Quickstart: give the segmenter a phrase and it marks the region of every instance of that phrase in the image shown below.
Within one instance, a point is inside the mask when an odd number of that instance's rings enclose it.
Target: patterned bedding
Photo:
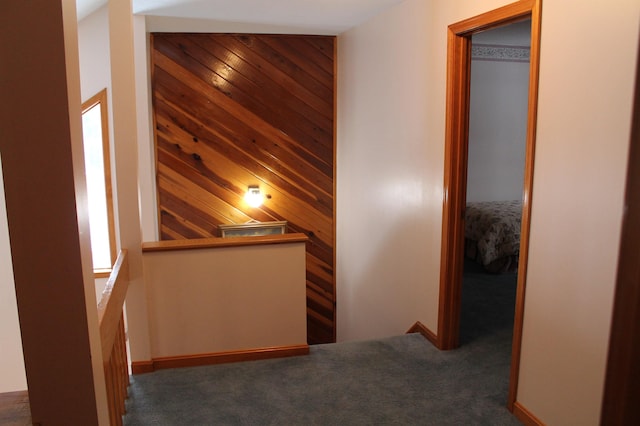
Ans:
[[[467,203],[465,221],[465,244],[467,256],[477,260],[490,272],[503,272],[516,270],[519,251],[522,202],[519,200],[511,201],[485,202]]]

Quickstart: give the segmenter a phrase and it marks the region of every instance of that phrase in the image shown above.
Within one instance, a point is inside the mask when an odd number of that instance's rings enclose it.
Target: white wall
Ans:
[[[0,266],[0,339],[0,392],[23,390],[27,388],[17,312],[8,234],[4,201],[4,189],[0,184]],[[90,15],[84,20],[78,23],[78,42],[81,77],[81,94],[83,102],[106,87],[110,87],[108,28],[108,19],[105,7]],[[96,293],[100,294],[104,285],[101,281],[96,280]],[[107,94],[110,100],[110,89]]]
[[[529,63],[486,61],[472,61],[471,84],[467,188],[467,202],[517,200],[522,199],[525,157],[529,69]]]
[[[178,32],[201,33],[242,33],[265,34],[310,34],[309,28],[302,28],[298,26],[282,25],[262,24],[242,22],[217,21],[215,20],[191,18],[182,18],[166,16],[161,16],[145,15],[147,32]],[[320,35],[335,35],[334,30],[328,31],[324,30],[322,31],[315,31],[311,34]]]
[[[631,122],[631,111],[640,20],[640,3],[635,0],[620,0],[610,3],[569,1],[545,1],[543,8],[539,107],[530,248],[519,393],[521,403],[548,424],[598,424],[601,404],[614,290]]]
[[[108,15],[106,5],[78,22],[78,43],[80,67],[80,78],[82,102],[84,102],[104,89],[107,88],[107,100],[109,125],[109,146],[113,148],[113,136],[111,98],[111,83],[109,43]],[[106,284],[106,279],[95,279],[96,298],[98,300]],[[114,161],[112,154],[110,162],[112,166],[111,175],[115,177],[113,165]],[[118,201],[114,198],[114,204]]]
[[[23,4],[8,8],[8,17],[4,20],[2,38],[9,34],[19,41],[20,51],[28,51],[27,55],[16,54],[15,46],[3,50],[1,55],[11,66],[2,68],[2,120],[3,136],[0,143],[4,161],[5,195],[10,226],[14,276],[18,297],[26,364],[29,375],[31,409],[39,422],[60,423],[63,416],[70,423],[108,421],[108,414],[96,307],[93,286],[82,151],[81,103],[75,2],[65,0],[58,4],[41,2],[38,8]],[[59,403],[74,400],[79,404],[73,410],[67,410]],[[69,375],[62,367],[73,365],[75,374]],[[78,343],[68,346],[64,341]]]
[[[140,136],[139,129],[144,123],[138,124],[139,114],[137,99],[140,91],[144,89],[137,80],[136,61],[135,20],[131,13],[132,7],[131,0],[109,1],[109,34],[113,98],[112,105],[114,128],[114,146],[115,190],[118,203],[116,209],[119,220],[117,224],[119,236],[120,248],[128,250],[129,268],[129,284],[126,302],[126,310],[131,361],[150,359],[147,299],[142,267],[142,235],[140,213],[140,171],[138,137]]]
[[[157,215],[155,191],[155,167],[150,110],[147,45],[148,39],[145,29],[145,17],[129,15],[130,4],[116,2],[101,8],[81,21],[79,30],[81,58],[81,74],[84,99],[95,91],[107,86],[108,92],[113,185],[118,248],[128,248],[132,278],[127,301],[128,330],[130,338],[131,358],[136,360],[149,358],[149,347],[145,291],[143,287],[140,241],[157,241]],[[113,77],[118,87],[125,87],[113,100]],[[96,281],[96,292],[100,292],[101,281]],[[120,108],[114,108],[115,102],[120,102]],[[120,118],[116,120],[117,112]]]
[[[140,124],[138,131],[139,159],[138,167],[140,191],[140,224],[144,241],[156,241],[158,232],[155,192],[155,162],[152,132],[151,103],[149,95],[149,59],[147,53],[148,36],[146,29],[144,16],[134,16],[134,36],[135,50],[137,118]],[[109,21],[108,7],[105,5],[82,20],[78,23],[82,97],[83,102],[106,87],[108,96],[110,145],[112,149],[112,176],[115,176],[115,162],[113,158],[113,124]],[[117,211],[117,204],[113,209]]]
[[[447,34],[447,25],[509,3],[505,1],[462,2],[407,0],[361,25],[338,36],[337,143],[337,338],[341,340],[381,337],[405,332],[417,320],[434,332],[437,328],[442,215]]]
[[[622,0],[611,4],[545,1],[543,5],[539,113],[530,252],[518,401],[546,424],[597,424],[599,420],[620,229],[639,23],[640,5],[636,0]],[[510,3],[506,1],[408,0],[338,38],[338,177],[337,245],[338,339],[347,340],[402,333],[417,319],[433,331],[437,330],[445,108],[447,25]]]
[[[0,163],[0,393],[26,390],[27,386],[18,315],[9,238],[6,207],[5,203],[4,186]]]
[[[4,203],[4,189],[0,187],[0,253],[1,269],[0,286],[0,331],[1,353],[0,364],[0,393],[27,389],[21,344],[10,253],[9,239],[7,231],[6,214]],[[82,100],[86,100],[108,85],[110,78],[108,71],[108,37],[106,48],[100,35],[101,29],[106,25],[106,21],[102,22],[100,10],[78,25],[79,36],[80,65],[82,72],[81,86]]]
[[[337,292],[337,337],[340,341],[380,337],[404,333],[418,320],[434,331],[437,327],[438,290],[442,205],[442,140],[427,137],[439,121],[429,101],[440,94],[433,92],[434,70],[430,67],[433,36],[429,31],[434,11],[433,2],[406,1],[364,24],[338,36],[337,113],[337,240],[336,286]]]
[[[156,191],[155,158],[155,145],[153,135],[153,122],[151,100],[150,55],[148,49],[150,41],[144,16],[133,16],[133,22],[135,61],[136,108],[138,124],[137,128],[138,156],[138,173],[140,216],[140,224],[142,236],[142,241],[159,241],[159,233]]]
[[[467,202],[485,201],[521,200],[523,191],[529,79],[529,63],[503,60],[495,58],[472,59],[471,70],[471,92],[470,97]],[[529,46],[529,41],[519,33],[530,33],[530,24],[526,22],[512,25],[474,35],[473,44],[491,44],[505,46]]]
[[[107,92],[109,108],[109,117],[112,117],[111,106],[111,81],[109,43],[108,12],[106,5],[88,16],[78,23],[78,38],[80,61],[81,83],[81,94],[83,102],[87,100],[105,88],[107,88]],[[112,133],[111,118],[109,131],[111,140],[109,141],[112,147]]]

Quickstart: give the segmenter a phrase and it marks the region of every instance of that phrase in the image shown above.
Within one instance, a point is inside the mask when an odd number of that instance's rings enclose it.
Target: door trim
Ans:
[[[457,348],[459,341],[461,293],[464,255],[464,209],[466,202],[466,182],[467,166],[470,76],[471,37],[474,33],[531,18],[531,37],[528,109],[520,252],[508,402],[507,406],[511,412],[516,400],[518,379],[526,282],[532,195],[536,130],[540,49],[541,0],[522,0],[451,25],[448,29],[447,92],[443,207],[440,290],[438,322],[438,348],[445,350]]]

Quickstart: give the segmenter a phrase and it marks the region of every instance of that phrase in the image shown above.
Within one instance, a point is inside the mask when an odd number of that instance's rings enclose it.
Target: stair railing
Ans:
[[[125,412],[125,401],[127,397],[127,388],[129,384],[128,363],[123,308],[129,282],[127,251],[122,249],[119,254],[98,304],[98,315],[108,401],[110,425],[115,426],[122,426],[122,417]]]

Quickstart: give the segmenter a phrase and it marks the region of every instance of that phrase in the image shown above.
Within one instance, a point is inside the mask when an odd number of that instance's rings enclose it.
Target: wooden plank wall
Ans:
[[[152,86],[155,127],[160,234],[162,240],[185,239],[218,236],[218,224],[244,223],[251,220],[264,221],[287,220],[289,232],[302,232],[309,236],[307,247],[307,291],[308,343],[313,344],[335,342],[334,225],[334,145],[335,37],[274,35],[154,33],[152,37]],[[258,185],[268,198],[260,208],[250,208],[242,199],[249,185]]]

